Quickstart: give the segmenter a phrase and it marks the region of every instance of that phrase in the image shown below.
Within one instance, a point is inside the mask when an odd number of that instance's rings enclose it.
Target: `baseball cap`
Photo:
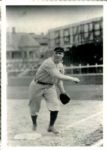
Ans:
[[[64,53],[64,49],[61,47],[57,47],[53,50],[56,52],[60,52]]]

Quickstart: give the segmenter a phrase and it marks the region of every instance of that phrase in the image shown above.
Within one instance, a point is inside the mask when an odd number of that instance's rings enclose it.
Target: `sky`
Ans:
[[[7,6],[6,10],[7,22],[7,29],[9,30],[13,27],[17,28],[16,29],[16,32],[32,32],[37,34],[44,33],[46,34],[47,33],[49,29],[51,29],[62,26],[74,23],[78,23],[81,21],[82,21],[98,17],[103,16],[103,7],[99,5],[90,6],[88,5],[81,6],[77,5],[78,6]]]

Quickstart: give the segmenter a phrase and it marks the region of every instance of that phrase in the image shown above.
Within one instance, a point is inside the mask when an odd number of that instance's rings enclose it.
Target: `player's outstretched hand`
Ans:
[[[81,81],[77,78],[73,78],[75,79],[73,80],[75,83],[79,83]]]

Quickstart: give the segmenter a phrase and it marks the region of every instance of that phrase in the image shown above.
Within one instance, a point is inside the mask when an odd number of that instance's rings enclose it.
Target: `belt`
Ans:
[[[53,85],[53,83],[47,83],[35,80],[35,82],[39,83],[37,84],[46,85]]]

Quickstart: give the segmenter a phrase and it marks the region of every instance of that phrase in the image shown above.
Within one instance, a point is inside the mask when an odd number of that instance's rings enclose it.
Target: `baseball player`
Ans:
[[[32,121],[33,125],[33,130],[36,130],[37,126],[37,119],[38,115],[41,105],[41,100],[44,98],[46,102],[48,110],[49,110],[50,114],[50,121],[48,129],[48,132],[52,132],[55,134],[59,133],[58,132],[55,128],[54,125],[57,118],[60,107],[60,102],[58,98],[56,87],[58,87],[61,94],[62,93],[66,93],[63,84],[63,80],[67,80],[77,82],[79,82],[79,80],[80,79],[65,75],[64,74],[64,68],[62,62],[62,60],[64,56],[64,49],[60,47],[56,47],[53,52],[53,53],[52,57],[49,58],[44,61],[39,68],[36,73],[36,74],[29,87],[29,104],[31,116]]]

